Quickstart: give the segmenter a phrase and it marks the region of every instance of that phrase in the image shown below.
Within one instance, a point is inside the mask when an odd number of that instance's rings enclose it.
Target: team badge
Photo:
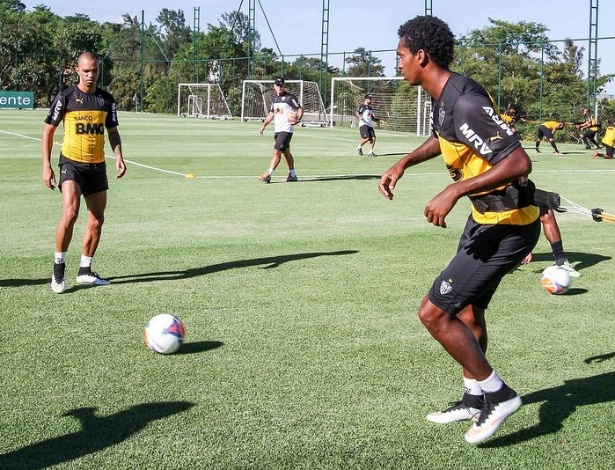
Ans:
[[[105,103],[105,102],[104,98],[101,97],[97,97],[97,105],[101,108],[103,108]]]
[[[443,124],[444,119],[446,114],[444,109],[440,108],[439,110],[439,114],[438,118],[439,126],[441,127]]]
[[[451,292],[452,291],[452,287],[450,283],[448,281],[444,280],[443,280],[440,287],[440,293],[443,295],[445,295]]]

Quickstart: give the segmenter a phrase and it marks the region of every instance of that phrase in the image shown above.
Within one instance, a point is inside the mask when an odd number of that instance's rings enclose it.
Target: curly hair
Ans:
[[[423,49],[437,65],[443,68],[448,69],[454,57],[454,47],[455,41],[454,36],[449,27],[445,22],[436,17],[430,16],[418,16],[413,19],[409,20],[399,27],[398,34],[399,38],[404,40],[404,44],[413,54]]]

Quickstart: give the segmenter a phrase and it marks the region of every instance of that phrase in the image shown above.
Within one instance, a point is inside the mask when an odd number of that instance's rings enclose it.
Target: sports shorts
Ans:
[[[375,132],[374,128],[366,125],[362,125],[364,126],[360,126],[359,130],[360,134],[363,139],[371,139],[375,137]]]
[[[550,140],[554,138],[552,132],[546,127],[541,125],[538,130],[537,133],[537,139],[540,140],[544,137],[548,140]]]
[[[492,297],[504,276],[515,268],[534,248],[541,232],[541,223],[539,219],[527,225],[482,225],[475,222],[470,216],[460,240],[457,253],[449,264],[435,280],[428,294],[429,300],[439,308],[453,315],[457,314],[470,304],[483,309],[487,308]]]
[[[63,182],[70,180],[76,182],[80,188],[81,192],[84,197],[98,192],[107,191],[109,188],[105,162],[93,164],[77,162],[60,155],[59,163],[60,173],[59,186],[60,192]]]
[[[290,144],[293,134],[294,133],[288,132],[279,132],[274,134],[275,141],[274,148],[282,152],[290,148]]]

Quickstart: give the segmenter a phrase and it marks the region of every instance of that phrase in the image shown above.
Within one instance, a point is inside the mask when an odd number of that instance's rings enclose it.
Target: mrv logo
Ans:
[[[104,124],[100,123],[101,124],[81,123],[76,123],[75,126],[76,134],[81,135],[85,134],[96,135],[104,135]]]

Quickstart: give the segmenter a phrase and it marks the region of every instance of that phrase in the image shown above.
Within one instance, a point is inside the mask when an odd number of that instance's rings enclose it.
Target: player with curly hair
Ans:
[[[401,159],[381,176],[379,190],[385,198],[393,199],[393,190],[406,169],[441,155],[453,181],[427,203],[424,213],[428,222],[443,228],[447,226],[445,219],[460,198],[470,196],[471,210],[455,256],[436,279],[419,307],[418,316],[428,331],[462,368],[465,393],[460,400],[444,410],[427,415],[428,420],[438,423],[449,423],[465,420],[475,421],[465,435],[466,442],[479,443],[492,436],[503,421],[521,406],[520,396],[501,379],[486,358],[487,338],[485,311],[504,276],[517,266],[534,247],[540,235],[539,208],[529,204],[527,176],[531,170],[531,160],[512,131],[501,119],[490,97],[483,87],[469,78],[452,72],[449,67],[454,57],[454,36],[446,23],[433,16],[418,16],[399,27],[398,67],[410,85],[421,86],[432,98],[432,134],[424,143]]]

